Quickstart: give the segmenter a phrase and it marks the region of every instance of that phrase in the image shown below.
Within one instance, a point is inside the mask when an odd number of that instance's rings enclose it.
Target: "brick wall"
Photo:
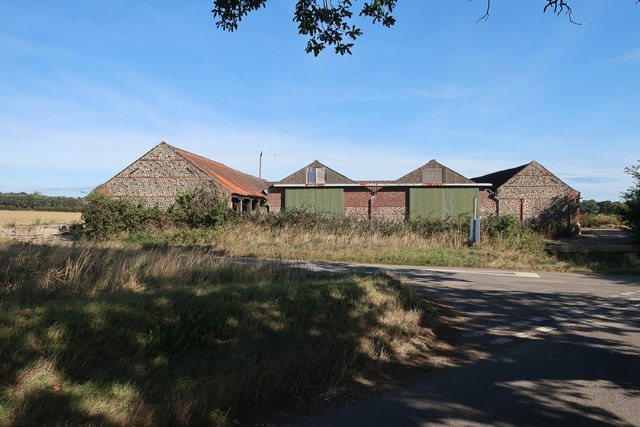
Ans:
[[[389,219],[402,220],[406,218],[407,212],[408,189],[400,187],[344,187],[343,198],[343,212],[345,216],[354,216],[365,219],[371,218],[376,219]],[[284,206],[284,188],[277,188],[271,187],[267,196],[270,212],[280,212]],[[375,191],[375,195],[371,194]]]
[[[407,206],[407,189],[400,187],[346,187],[344,191],[344,215],[354,215],[362,218],[402,220],[406,218]]]
[[[96,189],[102,193],[111,197],[129,197],[136,201],[140,201],[151,206],[158,206],[165,209],[172,204],[179,193],[201,187],[217,188],[217,184],[209,177],[188,162],[165,144],[160,144],[110,180]]]
[[[284,188],[274,188],[272,187],[269,191],[267,195],[267,202],[269,206],[269,212],[276,213],[280,212],[282,210],[284,198]]]

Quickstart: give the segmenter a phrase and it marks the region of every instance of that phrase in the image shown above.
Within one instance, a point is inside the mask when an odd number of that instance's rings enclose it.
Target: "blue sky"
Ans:
[[[632,183],[622,170],[640,160],[640,7],[632,1],[573,1],[574,17],[582,26],[571,25],[566,18],[542,13],[543,0],[493,2],[489,21],[476,23],[487,4],[482,0],[414,1],[400,0],[395,13],[397,24],[390,29],[361,22],[364,33],[348,57],[326,52],[316,58],[303,52],[307,40],[298,34],[292,18],[295,0],[269,0],[266,7],[243,20],[235,34],[215,29],[210,0],[174,1],[69,0],[65,2],[0,0],[0,185],[0,191],[37,191],[53,195],[81,195],[114,175],[162,140],[248,173],[258,174],[259,151],[264,151],[263,177],[276,181],[316,159],[354,179],[395,179],[434,158],[469,178],[537,160],[587,198],[615,200]]]

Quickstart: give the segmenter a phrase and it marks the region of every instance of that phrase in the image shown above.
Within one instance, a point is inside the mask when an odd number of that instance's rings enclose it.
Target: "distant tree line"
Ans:
[[[580,212],[583,214],[591,214],[596,215],[600,214],[607,215],[616,215],[621,217],[625,217],[629,210],[629,206],[623,202],[612,202],[608,200],[598,202],[592,199],[588,200],[585,200],[580,203]]]
[[[4,193],[0,192],[0,210],[25,210],[48,211],[79,212],[82,210],[83,199],[63,196],[46,196],[36,192],[29,194],[24,192],[18,193]]]

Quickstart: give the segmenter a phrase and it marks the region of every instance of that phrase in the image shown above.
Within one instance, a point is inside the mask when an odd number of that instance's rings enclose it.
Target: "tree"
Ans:
[[[328,46],[333,46],[337,54],[350,53],[356,39],[363,34],[362,30],[352,23],[353,13],[353,0],[297,0],[293,21],[298,24],[299,34],[309,37],[305,51],[316,56]],[[214,0],[213,15],[217,19],[216,26],[226,31],[232,32],[238,29],[238,23],[250,13],[266,6],[267,0]],[[398,0],[365,0],[358,15],[366,18],[370,18],[374,24],[379,23],[386,27],[392,27],[396,21],[392,14]],[[549,11],[557,15],[564,14],[568,16],[570,22],[581,25],[572,18],[572,9],[565,0],[539,0],[544,5],[543,12]],[[486,13],[477,21],[488,20],[491,7],[491,0],[487,0]],[[640,0],[636,0],[637,5]]]
[[[599,211],[598,203],[595,200],[591,199],[589,200],[584,200],[580,205],[580,212],[586,214],[597,214]]]
[[[626,214],[626,218],[632,228],[633,228],[637,236],[640,232],[640,160],[638,164],[624,169],[625,173],[631,176],[634,182],[632,186],[626,191],[622,193],[622,197],[628,206],[628,210]]]
[[[605,201],[598,202],[599,213],[603,214],[608,215],[613,213],[612,210],[613,203],[609,200],[605,200]]]

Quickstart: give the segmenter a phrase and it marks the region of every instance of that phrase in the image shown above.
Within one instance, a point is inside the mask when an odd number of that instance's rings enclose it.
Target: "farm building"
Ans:
[[[161,142],[156,146],[96,190],[110,197],[127,197],[151,206],[168,207],[173,203],[179,193],[198,188],[209,188],[220,192],[229,196],[229,206],[236,210],[249,211],[262,209],[266,203],[267,182],[254,176],[237,171],[220,163]]]
[[[268,202],[272,211],[295,207],[310,207],[317,211],[326,212],[341,215],[352,215],[364,218],[374,219],[437,218],[445,218],[468,214],[472,214],[474,203],[482,186],[445,167],[434,160],[395,181],[354,181],[317,161],[312,163],[271,186],[268,191]]]
[[[281,180],[271,185],[267,193],[269,207],[271,212],[277,212],[289,208],[311,208],[315,211],[342,215],[344,211],[344,194],[346,188],[354,187],[362,187],[358,183],[315,160],[315,161]]]
[[[490,183],[491,187],[480,192],[480,212],[482,217],[493,215],[501,216],[510,215],[515,216],[529,225],[535,220],[540,220],[553,222],[571,227],[571,223],[577,224],[579,220],[579,201],[580,193],[569,186],[537,162],[533,161],[527,164],[513,168],[499,171],[475,178],[472,180]]]
[[[478,205],[479,189],[487,184],[475,182],[448,168],[439,163],[435,159],[395,181],[395,185],[403,185],[407,187],[408,206],[408,215],[410,219],[425,218],[450,218],[465,215],[471,216],[474,211],[474,205]]]

